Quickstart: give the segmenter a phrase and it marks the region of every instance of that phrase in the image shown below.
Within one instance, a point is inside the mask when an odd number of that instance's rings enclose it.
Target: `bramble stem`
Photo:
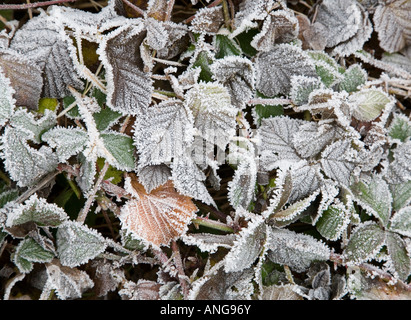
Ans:
[[[122,0],[125,4],[134,10],[141,15],[144,16],[145,12],[140,8],[130,2],[131,1],[126,0]]]
[[[201,217],[198,217],[192,220],[192,221],[194,224],[201,225],[205,227],[212,228],[212,229],[230,233],[234,233],[235,232],[233,228],[230,227],[225,224],[218,221],[213,220]]]
[[[0,4],[0,10],[23,10],[45,6],[53,5],[62,3],[73,2],[78,1],[76,0],[54,0],[52,1],[48,1],[32,3],[20,4]]]

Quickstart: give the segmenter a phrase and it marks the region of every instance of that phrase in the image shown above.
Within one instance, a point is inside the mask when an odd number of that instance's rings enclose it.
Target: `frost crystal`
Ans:
[[[258,56],[256,62],[256,88],[265,95],[271,97],[280,94],[288,94],[290,90],[291,78],[294,75],[302,75],[316,77],[314,66],[305,52],[296,46],[287,44],[280,44],[275,46],[270,51],[261,53]]]
[[[0,127],[4,126],[7,121],[13,113],[15,106],[15,100],[13,96],[15,92],[11,85],[10,80],[5,76],[3,71],[0,69]]]
[[[171,178],[171,170],[167,165],[161,164],[159,165],[151,165],[145,166],[138,170],[138,174],[139,180],[144,187],[147,193],[151,193],[151,191],[164,184]]]

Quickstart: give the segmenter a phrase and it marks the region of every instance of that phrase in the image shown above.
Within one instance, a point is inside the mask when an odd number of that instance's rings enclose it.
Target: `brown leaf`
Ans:
[[[148,194],[135,176],[130,174],[130,191],[134,196],[123,206],[119,217],[126,229],[134,235],[147,241],[155,246],[168,245],[170,241],[178,238],[185,233],[188,225],[198,209],[189,197],[181,195],[176,191],[170,180],[163,185],[155,189]]]

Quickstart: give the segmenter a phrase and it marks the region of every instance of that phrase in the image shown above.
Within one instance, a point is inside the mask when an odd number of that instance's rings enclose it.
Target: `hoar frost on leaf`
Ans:
[[[7,121],[11,116],[15,108],[15,100],[13,96],[15,92],[11,85],[11,81],[7,78],[2,70],[0,70],[0,126],[4,126]]]

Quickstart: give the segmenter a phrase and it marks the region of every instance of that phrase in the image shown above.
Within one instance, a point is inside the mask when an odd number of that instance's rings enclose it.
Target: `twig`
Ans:
[[[52,180],[53,180],[55,176],[56,176],[60,173],[59,171],[55,171],[48,174],[41,180],[39,181],[37,185],[30,189],[29,189],[17,198],[16,201],[17,203],[21,203],[25,201],[27,199],[33,194],[39,190],[48,183]]]
[[[123,2],[138,13],[143,16],[145,15],[145,12],[140,8],[130,2],[131,1],[126,0],[122,0]]]
[[[171,19],[172,11],[174,7],[175,1],[176,0],[169,0],[167,6],[166,18],[165,19],[166,21],[170,21]]]
[[[78,1],[76,0],[55,0],[51,1],[48,1],[32,3],[20,4],[1,4],[0,6],[0,10],[23,10],[45,6],[53,5],[62,3],[73,2]]]
[[[194,219],[191,221],[195,224],[200,225],[217,230],[230,233],[234,233],[235,231],[234,229],[221,222],[209,219],[202,217],[198,217]]]
[[[186,301],[189,293],[189,289],[187,281],[187,277],[185,274],[183,265],[180,252],[177,244],[176,241],[172,241],[172,247],[174,259],[174,262],[177,269],[179,281],[183,292],[184,298]]]

